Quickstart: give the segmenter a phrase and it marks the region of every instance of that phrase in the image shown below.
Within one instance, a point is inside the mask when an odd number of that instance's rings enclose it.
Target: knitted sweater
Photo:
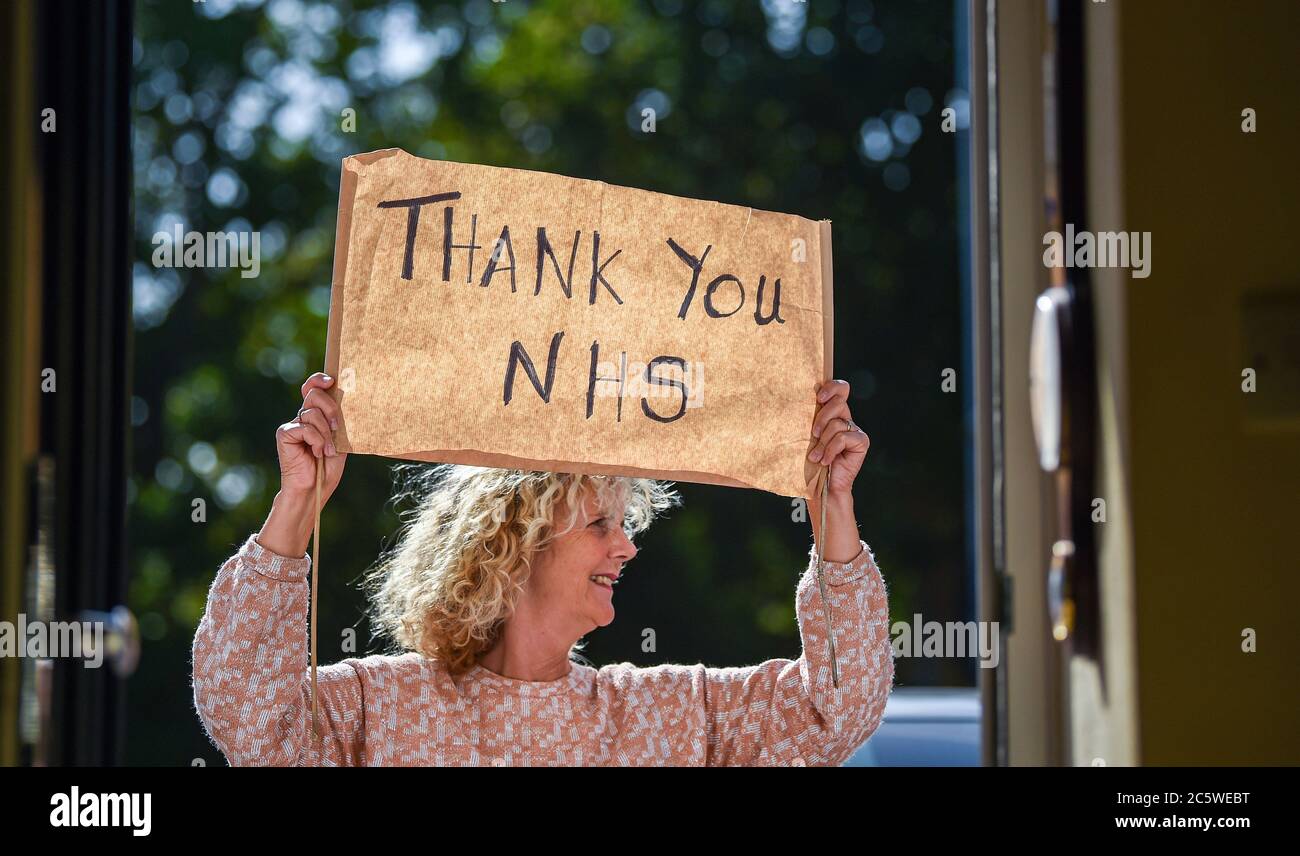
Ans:
[[[290,558],[271,553],[251,537],[218,571],[193,643],[193,691],[196,710],[210,737],[232,765],[420,765],[571,766],[840,765],[878,728],[894,675],[886,588],[867,543],[853,562],[824,564],[838,654],[840,688],[833,687],[821,600],[813,560],[795,587],[802,652],[798,659],[770,659],[756,666],[719,668],[670,664],[641,668],[625,662],[597,669],[572,662],[568,676],[552,681],[525,681],[499,675],[479,666],[454,679],[440,663],[417,653],[350,658],[318,669],[319,740],[311,739],[310,675],[307,631],[310,557]]]

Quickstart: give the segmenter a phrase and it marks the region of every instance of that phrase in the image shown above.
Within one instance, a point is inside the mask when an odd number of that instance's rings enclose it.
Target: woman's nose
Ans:
[[[638,550],[622,528],[617,529],[616,544],[613,555],[623,561],[629,561],[637,555]]]

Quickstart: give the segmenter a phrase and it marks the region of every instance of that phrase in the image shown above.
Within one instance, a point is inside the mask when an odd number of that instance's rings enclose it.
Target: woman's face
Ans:
[[[614,583],[622,572],[622,565],[630,560],[639,552],[623,531],[621,510],[616,518],[601,510],[593,495],[587,495],[573,530],[557,537],[537,558],[527,584],[527,596],[547,619],[562,623],[574,641],[594,629],[610,624],[614,618],[613,595]],[[567,509],[561,509],[561,520],[567,521]]]

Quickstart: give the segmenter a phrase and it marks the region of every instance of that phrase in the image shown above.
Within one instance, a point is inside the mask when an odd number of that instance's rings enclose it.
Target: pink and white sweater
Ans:
[[[504,677],[479,666],[454,679],[438,662],[416,653],[348,659],[317,669],[321,740],[312,740],[308,639],[309,557],[289,558],[267,551],[251,536],[218,571],[193,643],[193,700],[207,732],[232,765],[509,766],[591,766],[840,765],[878,728],[894,675],[886,587],[867,543],[853,561],[824,565],[837,643],[840,688],[833,687],[814,560],[796,584],[796,601],[803,652],[796,660],[770,659],[756,666],[719,668],[669,664],[643,668],[624,663],[595,668],[573,663],[567,677],[536,683]]]

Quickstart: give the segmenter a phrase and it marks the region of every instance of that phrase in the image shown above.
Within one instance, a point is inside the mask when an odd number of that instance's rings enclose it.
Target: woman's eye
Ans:
[[[603,528],[607,522],[607,518],[602,517],[596,519],[591,522],[590,526],[597,526]]]

